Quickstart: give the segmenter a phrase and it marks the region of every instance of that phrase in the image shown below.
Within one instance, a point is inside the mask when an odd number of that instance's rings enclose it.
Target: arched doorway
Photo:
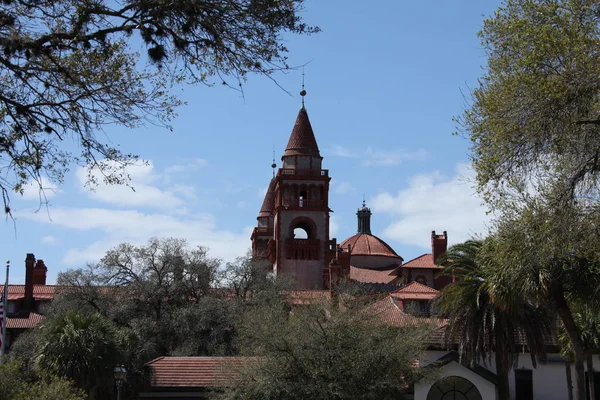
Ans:
[[[476,386],[471,382],[463,377],[455,376],[448,376],[436,382],[431,388],[427,396],[427,400],[482,400],[482,396]]]

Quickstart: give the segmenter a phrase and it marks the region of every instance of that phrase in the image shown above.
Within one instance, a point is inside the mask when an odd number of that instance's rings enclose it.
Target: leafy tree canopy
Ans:
[[[7,214],[10,192],[22,192],[27,181],[36,180],[41,184],[43,176],[60,182],[71,163],[101,169],[104,181],[113,184],[128,181],[123,168],[136,160],[136,155],[123,153],[98,135],[105,125],[116,124],[134,128],[146,121],[167,125],[180,101],[169,94],[169,86],[180,81],[209,84],[217,82],[238,87],[249,72],[269,75],[275,70],[286,68],[286,49],[282,42],[282,33],[310,34],[319,30],[303,23],[298,14],[304,0],[206,0],[198,1],[176,0],[129,0],[119,1],[97,0],[4,0],[0,16],[0,168],[0,186]],[[96,178],[90,171],[88,178],[92,184]],[[77,150],[65,143],[72,139]],[[145,49],[146,54],[138,53],[139,48]]]
[[[479,37],[488,55],[487,69],[473,93],[473,103],[458,120],[460,126],[471,139],[473,156],[479,189],[495,207],[531,192],[552,192],[560,198],[569,198],[595,194],[600,176],[600,99],[597,94],[600,90],[600,55],[597,50],[600,45],[600,4],[594,0],[550,0],[546,1],[506,0],[493,16],[485,20]]]
[[[341,306],[335,303],[303,305],[290,310],[289,303],[273,301],[254,307],[246,313],[240,328],[241,349],[248,355],[258,356],[257,361],[242,376],[241,386],[226,394],[228,399],[402,399],[413,383],[422,377],[424,370],[413,366],[422,351],[427,331],[427,327],[415,327],[400,329],[384,325],[368,306]]]

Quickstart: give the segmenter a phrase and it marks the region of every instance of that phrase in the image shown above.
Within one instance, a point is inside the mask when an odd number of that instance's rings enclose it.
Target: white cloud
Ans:
[[[55,184],[45,177],[41,177],[39,181],[35,180],[29,181],[24,187],[22,198],[25,200],[31,200],[40,201],[43,203],[52,198],[61,191],[59,189]]]
[[[344,147],[340,145],[334,144],[332,149],[331,151],[331,155],[340,157],[353,158],[358,157],[358,154],[357,154],[349,149]]]
[[[430,247],[430,240],[431,230],[443,231],[447,229],[450,243],[458,243],[478,234],[485,234],[487,230],[487,224],[491,219],[483,205],[481,199],[476,196],[472,181],[473,173],[467,164],[458,164],[454,176],[448,177],[437,171],[427,174],[418,175],[412,178],[407,189],[399,191],[396,195],[384,191],[368,201],[374,211],[389,214],[390,222],[383,232],[384,237],[393,239],[405,244],[426,248]]]
[[[344,181],[335,184],[334,192],[340,194],[345,194],[355,192],[355,188],[354,187],[351,183]]]
[[[209,214],[197,214],[181,217],[159,213],[145,213],[134,210],[113,210],[98,208],[54,208],[52,212],[52,218],[51,222],[45,215],[30,213],[20,213],[19,217],[78,231],[101,232],[102,238],[86,246],[68,249],[63,258],[63,263],[68,266],[80,266],[88,262],[98,261],[110,248],[122,242],[128,242],[139,245],[145,243],[151,236],[186,238],[192,246],[200,245],[207,246],[211,249],[211,255],[222,258],[228,261],[244,254],[249,245],[249,239],[252,227],[248,227],[241,232],[237,233],[218,229],[213,216]]]
[[[380,150],[367,147],[366,154],[361,164],[364,166],[394,166],[408,160],[423,160],[428,156],[428,152],[422,148],[415,151],[409,151],[401,149],[389,150]]]
[[[53,245],[58,243],[59,241],[57,237],[50,235],[49,235],[42,237],[41,240],[40,239],[41,244],[49,245]]]
[[[164,171],[164,175],[171,175],[184,173],[189,172],[194,172],[198,170],[207,164],[206,160],[200,158],[196,158],[185,164],[178,164],[167,167]]]
[[[368,147],[361,151],[352,150],[340,145],[334,144],[330,151],[330,155],[345,158],[354,158],[359,159],[362,166],[370,167],[381,166],[394,166],[408,160],[422,160],[427,158],[430,154],[424,149],[420,149],[413,151],[409,151],[405,149],[385,149],[385,150]]]
[[[150,207],[171,210],[179,209],[184,205],[184,201],[176,195],[178,193],[193,198],[195,195],[192,188],[179,185],[175,185],[173,188],[164,190],[158,187],[161,175],[156,172],[152,163],[148,162],[147,164],[141,164],[129,166],[126,171],[131,180],[129,184],[130,187],[122,185],[110,185],[103,182],[103,177],[100,171],[91,171],[99,184],[90,190],[84,187],[87,177],[87,170],[84,168],[79,168],[76,172],[76,180],[82,189],[90,198],[104,203],[128,207]]]
[[[340,225],[339,222],[339,217],[337,216],[333,216],[333,214],[330,218],[330,223],[329,232],[330,238],[334,238],[338,234]]]

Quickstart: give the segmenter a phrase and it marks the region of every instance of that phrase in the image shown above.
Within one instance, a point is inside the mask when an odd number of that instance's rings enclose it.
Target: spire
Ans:
[[[318,147],[309,119],[306,109],[303,107],[299,112],[283,156],[304,155],[320,157],[320,153]]]
[[[358,209],[357,213],[358,221],[358,234],[366,234],[371,235],[370,223],[370,219],[372,214],[370,208],[366,207],[366,203],[364,199],[363,200],[362,207]]]
[[[276,181],[274,177],[270,182],[262,205],[259,213],[259,217],[267,217],[271,216],[275,208],[275,183]]]

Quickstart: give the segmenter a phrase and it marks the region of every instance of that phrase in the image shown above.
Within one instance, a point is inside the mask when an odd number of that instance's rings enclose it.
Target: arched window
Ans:
[[[310,239],[314,237],[313,229],[312,229],[311,225],[307,222],[301,221],[294,226],[293,233],[293,238],[296,239]]]
[[[431,388],[427,396],[427,400],[482,400],[482,397],[478,389],[468,380],[462,377],[456,376],[448,376],[436,382]]]

